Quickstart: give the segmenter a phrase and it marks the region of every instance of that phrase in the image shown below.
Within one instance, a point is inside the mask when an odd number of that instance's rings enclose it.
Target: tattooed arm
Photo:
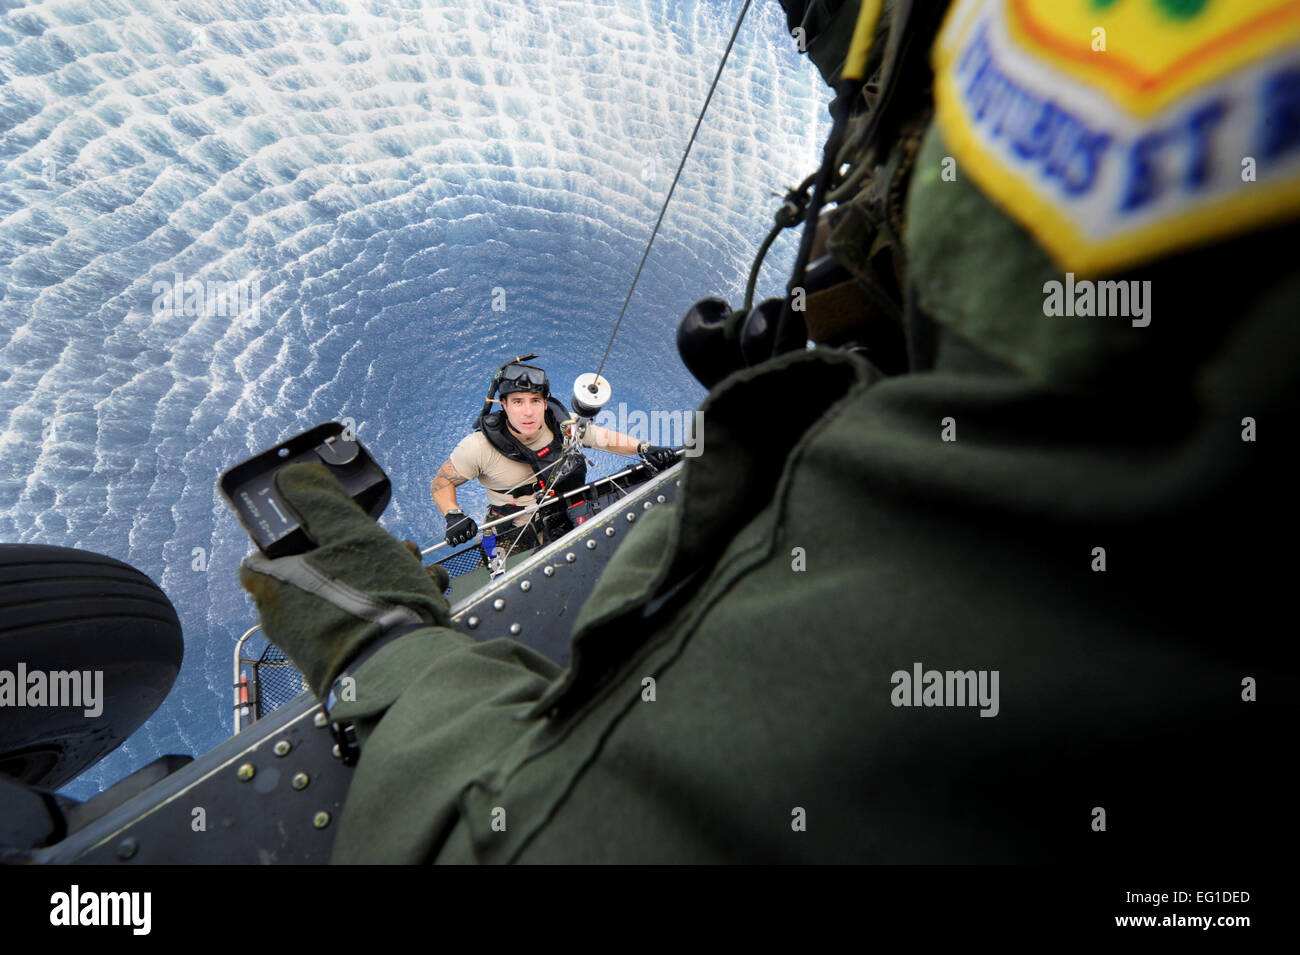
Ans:
[[[445,515],[449,510],[458,508],[455,488],[469,480],[458,473],[449,459],[441,467],[431,483],[431,490],[434,501],[440,512]]]

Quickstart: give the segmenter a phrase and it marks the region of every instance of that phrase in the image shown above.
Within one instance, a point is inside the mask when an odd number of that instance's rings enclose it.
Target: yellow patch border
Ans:
[[[976,19],[970,16],[958,37],[952,20],[963,8],[972,13],[977,11],[960,3],[953,6],[933,48],[936,111],[935,117],[946,146],[983,192],[1032,235],[1062,268],[1088,278],[1113,273],[1214,239],[1285,221],[1300,212],[1300,180],[1263,184],[1256,181],[1244,194],[1221,197],[1190,211],[1100,241],[1094,240],[1074,225],[1074,221],[1014,173],[1004,168],[998,155],[986,150],[963,114],[951,67]]]
[[[1215,58],[1187,69],[1182,76],[1160,84],[1150,91],[1135,88],[1132,82],[1121,77],[1114,67],[1108,67],[1106,58],[1114,56],[1119,64],[1118,54],[1092,52],[1090,47],[1069,52],[1056,48],[1061,39],[1055,35],[1046,40],[1034,36],[1028,26],[1034,24],[1024,0],[994,0],[1002,6],[998,14],[1010,38],[1023,53],[1045,63],[1092,89],[1103,91],[1135,117],[1149,118],[1194,90],[1229,74],[1243,66],[1279,52],[1300,37],[1300,4],[1294,0],[1266,11],[1247,23],[1254,35],[1242,38]],[[1275,30],[1262,33],[1273,18],[1283,23]],[[1097,59],[1095,65],[1085,65],[1084,57]],[[1098,13],[1098,26],[1103,26],[1104,13]]]

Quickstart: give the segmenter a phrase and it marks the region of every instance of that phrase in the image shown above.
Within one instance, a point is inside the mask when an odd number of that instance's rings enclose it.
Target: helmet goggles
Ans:
[[[549,385],[545,372],[541,369],[534,366],[515,363],[508,365],[501,370],[497,392],[503,397],[514,392],[530,392],[540,394],[544,397],[549,397]]]

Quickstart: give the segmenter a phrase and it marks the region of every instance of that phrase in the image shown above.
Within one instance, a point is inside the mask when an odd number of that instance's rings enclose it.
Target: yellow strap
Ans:
[[[875,31],[883,5],[883,0],[861,0],[857,19],[849,50],[841,76],[843,80],[861,81],[865,79],[865,75],[868,57],[874,38]]]

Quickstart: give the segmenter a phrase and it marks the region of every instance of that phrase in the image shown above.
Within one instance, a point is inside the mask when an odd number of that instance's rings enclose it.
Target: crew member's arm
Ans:
[[[607,429],[592,424],[588,426],[585,443],[594,448],[624,455],[635,455],[640,454],[643,446],[648,447],[648,443],[642,442],[621,433]]]
[[[477,524],[459,508],[456,498],[455,488],[470,479],[460,474],[449,459],[444,463],[431,483],[431,491],[436,505],[446,520],[445,541],[452,546],[457,546],[471,540],[477,532]]]
[[[652,472],[666,469],[676,463],[677,457],[674,449],[651,445],[649,442],[639,442],[635,439],[621,433],[593,425],[589,425],[583,442],[589,446],[627,456],[640,455],[650,467]]]
[[[401,706],[374,750],[378,758],[360,762],[368,775],[349,792],[362,802],[341,825],[336,861],[422,862],[437,843],[448,821],[426,788],[394,785],[391,735],[421,740],[418,761],[404,764],[398,774],[409,781],[450,779],[448,772],[427,769],[467,764],[467,738],[487,752],[505,752],[538,722],[528,711],[562,672],[559,666],[525,645],[501,652],[502,639],[483,643],[450,627],[446,571],[425,566],[356,504],[323,464],[293,464],[274,477],[277,493],[301,517],[306,534],[317,546],[306,554],[272,560],[257,552],[242,564],[239,582],[254,598],[266,636],[287,653],[322,701],[344,673],[351,675],[354,694],[340,693],[329,708],[329,718],[353,725],[363,753],[395,700],[410,705],[425,696],[417,681],[435,677],[437,705],[404,717]],[[387,644],[359,663],[358,655],[388,639]],[[379,787],[382,812],[375,811],[374,786]],[[418,712],[418,727],[403,720]]]
[[[446,515],[447,511],[459,509],[455,488],[471,479],[461,475],[455,468],[449,458],[441,467],[431,483],[431,488],[433,499],[441,514]]]

